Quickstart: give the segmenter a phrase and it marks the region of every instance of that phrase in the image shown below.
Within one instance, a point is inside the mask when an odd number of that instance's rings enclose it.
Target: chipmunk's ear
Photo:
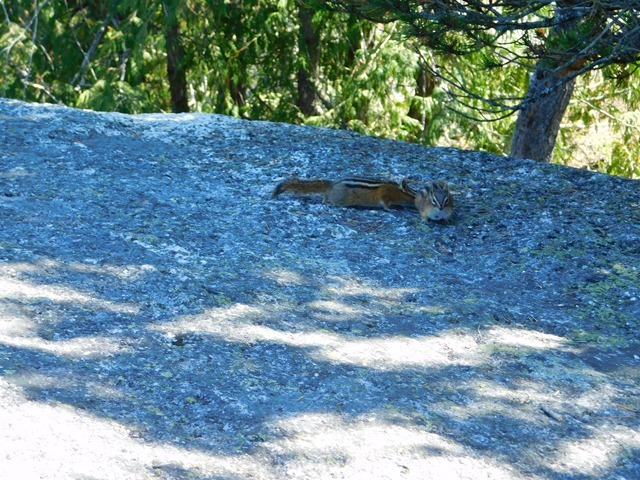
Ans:
[[[406,178],[402,180],[400,187],[401,190],[411,195],[417,195],[417,191],[412,188],[409,184],[409,180],[410,179]]]
[[[433,189],[436,190],[444,190],[442,191],[448,192],[449,188],[447,183],[441,180],[436,181],[431,183]]]

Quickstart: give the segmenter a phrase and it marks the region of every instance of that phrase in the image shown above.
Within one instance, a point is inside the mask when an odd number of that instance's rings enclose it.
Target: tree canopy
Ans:
[[[606,69],[606,75],[617,78],[626,77],[637,69],[640,58],[640,2],[633,0],[576,0],[572,1],[468,0],[310,0],[311,3],[350,13],[375,22],[402,22],[407,36],[419,39],[421,46],[445,56],[461,56],[481,54],[481,68],[504,68],[512,65],[552,73],[559,83],[565,83],[576,77],[589,71]],[[469,90],[446,65],[431,64],[432,73],[444,79],[464,94],[486,99],[486,109],[497,111],[521,108],[523,102],[532,102],[532,98],[501,96],[488,97]]]
[[[514,65],[533,71],[526,93],[514,97],[501,95],[491,92],[471,90],[443,65],[436,62],[426,62],[432,74],[447,82],[460,102],[481,112],[498,116],[519,111],[511,143],[510,156],[551,161],[562,119],[572,97],[576,78],[587,72],[604,69],[606,75],[620,79],[628,76],[635,70],[640,59],[640,4],[635,0],[567,0],[562,1],[480,0],[308,0],[314,3],[376,22],[402,22],[408,36],[419,40],[422,47],[445,56],[483,55],[479,68],[489,69],[504,68]],[[481,106],[474,105],[470,100],[482,99]]]

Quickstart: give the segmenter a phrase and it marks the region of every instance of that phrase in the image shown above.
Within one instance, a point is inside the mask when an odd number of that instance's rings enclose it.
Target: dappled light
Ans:
[[[120,342],[112,339],[101,337],[85,337],[68,340],[59,340],[53,341],[35,337],[30,331],[30,336],[24,337],[16,336],[15,334],[7,335],[0,328],[0,344],[13,347],[22,348],[39,351],[70,358],[98,358],[109,357],[118,353],[127,353],[127,348],[122,346]]]
[[[0,380],[0,393],[9,402],[0,419],[0,426],[17,445],[27,440],[43,455],[36,461],[18,449],[11,449],[12,455],[3,461],[3,474],[12,477],[19,475],[30,477],[53,476],[60,478],[82,477],[103,478],[140,478],[155,472],[180,472],[197,477],[207,472],[241,478],[248,476],[271,476],[285,464],[287,476],[303,478],[311,470],[326,477],[338,474],[349,477],[364,474],[374,478],[425,478],[425,472],[430,472],[428,478],[457,478],[477,471],[475,478],[512,478],[513,471],[509,466],[485,458],[436,433],[427,433],[411,425],[411,419],[404,419],[395,412],[374,411],[360,418],[346,419],[334,414],[304,414],[267,421],[263,428],[265,437],[255,457],[243,454],[219,455],[186,447],[138,442],[134,426],[102,418],[75,408],[41,404],[19,404],[24,400],[22,391]],[[386,460],[398,451],[404,454],[400,460]],[[265,455],[278,459],[274,464],[264,461]],[[316,470],[319,463],[328,463],[326,469]],[[20,417],[20,422],[11,419]]]
[[[257,324],[261,318],[260,310],[244,305],[238,305],[231,307],[161,325],[155,325],[150,328],[172,335],[188,333],[198,333],[211,335],[229,341],[249,343],[260,342],[270,342],[283,344],[308,350],[309,355],[319,361],[347,364],[381,370],[392,370],[410,367],[425,368],[456,364],[463,365],[474,365],[481,361],[477,344],[472,335],[454,333],[432,337],[413,338],[401,337],[379,338],[361,338],[341,335],[325,331],[284,331]],[[344,306],[332,304],[337,309],[332,315],[344,314]],[[318,307],[313,303],[310,308]],[[348,314],[355,313],[349,309]],[[324,302],[323,307],[328,308]],[[319,318],[325,318],[324,314]]]
[[[481,335],[486,332],[488,340],[493,344],[505,346],[509,346],[543,351],[549,349],[571,351],[576,351],[576,348],[571,346],[571,342],[564,338],[542,332],[525,329],[516,327],[512,328],[493,326],[487,332],[480,331]]]
[[[563,459],[557,472],[562,474],[587,475],[599,476],[598,472],[615,467],[620,458],[625,458],[636,454],[640,449],[640,438],[636,429],[620,426],[603,426],[590,438],[575,440],[564,440],[557,446],[555,457]]]
[[[86,411],[68,406],[26,403],[22,389],[11,387],[7,381],[0,379],[0,393],[5,403],[0,420],[0,425],[5,437],[17,447],[28,442],[31,448],[11,448],[9,455],[3,459],[3,474],[8,478],[115,478],[123,479],[146,478],[171,466],[179,466],[178,471],[187,472],[191,470],[196,476],[199,470],[241,475],[251,472],[266,472],[269,468],[247,456],[236,458],[198,452],[190,448],[170,447],[166,445],[139,442],[135,433],[135,427],[122,422],[101,418]],[[39,451],[39,459],[32,458],[31,449]]]
[[[381,409],[357,418],[351,419],[329,414],[307,414],[275,421],[270,427],[283,434],[283,439],[265,442],[265,448],[291,458],[290,475],[302,478],[312,463],[325,458],[332,467],[323,473],[327,476],[342,476],[346,478],[463,478],[476,471],[474,478],[489,478],[502,479],[511,478],[513,472],[508,465],[475,455],[467,449],[435,432],[427,432],[412,425],[416,418],[405,418],[401,412]],[[389,460],[397,452],[402,452],[402,460]]]
[[[25,273],[36,276],[46,277],[51,272],[61,268],[65,269],[67,265],[54,261],[48,261],[34,264],[6,264],[0,267],[0,298],[9,298],[24,301],[35,301],[40,300],[84,306],[89,308],[102,309],[116,313],[129,314],[134,314],[139,311],[139,306],[128,302],[113,302],[76,288],[50,284],[49,285],[21,279],[21,275]],[[74,263],[68,267],[80,272],[110,274],[120,279],[131,278],[130,274],[121,269],[110,267],[106,268]],[[134,280],[139,278],[140,274],[136,272],[133,276]]]

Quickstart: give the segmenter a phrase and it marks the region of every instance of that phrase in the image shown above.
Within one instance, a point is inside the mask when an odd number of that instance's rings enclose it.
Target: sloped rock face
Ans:
[[[119,115],[0,100],[0,451],[9,473],[41,478],[519,478],[640,478],[640,183],[584,171],[457,150],[428,148],[337,131],[203,115]],[[333,178],[356,174],[388,179],[447,179],[456,195],[456,212],[449,224],[423,223],[416,212],[331,208],[317,199],[269,198],[275,183],[290,176]]]

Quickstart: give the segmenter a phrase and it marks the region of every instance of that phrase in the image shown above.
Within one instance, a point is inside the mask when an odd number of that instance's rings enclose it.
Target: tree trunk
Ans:
[[[312,23],[312,19],[314,11],[306,7],[300,6],[298,12],[298,16],[300,24],[299,44],[301,53],[306,56],[306,64],[300,67],[297,74],[298,107],[305,117],[321,115],[320,101],[317,89],[317,80],[319,65],[319,60],[320,38]]]
[[[539,161],[547,162],[551,161],[561,121],[572,96],[575,83],[575,78],[559,85],[564,76],[571,73],[571,66],[565,68],[559,72],[552,72],[554,65],[550,65],[549,59],[540,59],[530,79],[524,107],[519,113],[512,140],[510,156],[517,158],[527,158]],[[576,19],[571,16],[571,2],[563,1],[558,1],[555,13],[555,19],[559,22],[550,34],[550,38],[558,39],[564,33],[575,25]],[[555,67],[567,63],[568,58],[558,58]]]
[[[174,113],[189,112],[188,102],[186,74],[187,68],[184,56],[184,50],[180,41],[180,34],[176,11],[178,2],[173,0],[170,2],[163,2],[165,14],[165,36],[167,59],[167,72],[168,76],[171,100],[171,108]]]
[[[550,162],[552,158],[554,148],[561,121],[573,93],[575,78],[557,87],[558,77],[538,66],[532,75],[529,86],[527,97],[531,101],[519,113],[512,139],[510,156],[517,158],[527,158],[539,161]],[[545,95],[541,93],[546,91],[551,91]]]

